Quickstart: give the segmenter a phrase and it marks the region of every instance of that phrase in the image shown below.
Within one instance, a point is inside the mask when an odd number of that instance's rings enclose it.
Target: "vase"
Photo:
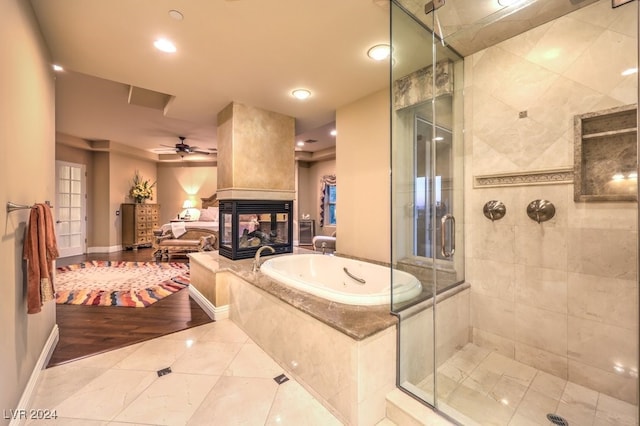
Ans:
[[[145,202],[145,198],[141,197],[135,197],[135,203],[137,204],[141,204]]]

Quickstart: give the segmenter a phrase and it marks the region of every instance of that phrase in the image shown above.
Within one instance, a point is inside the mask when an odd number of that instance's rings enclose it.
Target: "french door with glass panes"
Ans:
[[[60,257],[66,257],[86,253],[86,180],[85,165],[60,161],[56,161],[56,201],[55,206],[56,236]]]

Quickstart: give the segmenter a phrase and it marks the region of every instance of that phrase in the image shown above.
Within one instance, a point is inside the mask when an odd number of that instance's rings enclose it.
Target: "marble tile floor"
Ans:
[[[222,320],[119,349],[43,370],[30,408],[55,412],[58,418],[49,420],[31,420],[30,425],[198,425],[342,425],[339,421],[293,378],[279,385],[273,378],[283,373],[283,369],[230,320]],[[482,425],[506,425],[513,426],[548,425],[546,413],[555,413],[567,419],[570,425],[637,425],[637,407],[535,369],[491,351],[469,344],[441,366],[438,373],[441,408],[446,412],[456,411]],[[425,392],[434,394],[428,378],[418,385]],[[172,373],[159,377],[157,371],[170,366]],[[378,426],[395,424],[385,418]]]
[[[34,420],[27,423],[42,426],[50,424],[65,425],[197,425],[341,425],[339,421],[293,378],[279,385],[274,379],[285,371],[230,320],[222,320],[43,370],[30,408],[55,412],[57,420]],[[171,373],[159,377],[157,371],[170,366]]]
[[[441,403],[440,409],[454,418],[453,412],[457,412],[481,425],[529,426],[553,424],[545,417],[549,413],[554,413],[564,418],[572,426],[638,425],[638,407],[536,369],[499,354],[472,344],[468,344],[438,368],[438,392]],[[433,395],[433,381],[431,375],[416,386],[429,395]]]

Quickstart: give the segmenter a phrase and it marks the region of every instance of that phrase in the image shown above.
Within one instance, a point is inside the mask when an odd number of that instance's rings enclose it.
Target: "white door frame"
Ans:
[[[54,206],[55,210],[56,228],[56,236],[58,241],[59,257],[65,257],[83,254],[87,252],[86,227],[86,202],[87,198],[86,187],[86,165],[56,160],[56,201]],[[60,235],[61,230],[62,216],[59,211],[63,206],[62,200],[64,195],[60,193],[60,182],[59,171],[62,166],[67,166],[80,169],[81,178],[80,179],[81,184],[80,205],[72,207],[80,207],[80,245],[69,247],[63,238],[65,237]]]

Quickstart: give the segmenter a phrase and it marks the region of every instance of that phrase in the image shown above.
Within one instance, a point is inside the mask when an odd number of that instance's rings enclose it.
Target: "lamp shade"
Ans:
[[[192,203],[190,200],[185,200],[183,203],[182,208],[184,209],[188,209],[193,208],[193,204]]]

